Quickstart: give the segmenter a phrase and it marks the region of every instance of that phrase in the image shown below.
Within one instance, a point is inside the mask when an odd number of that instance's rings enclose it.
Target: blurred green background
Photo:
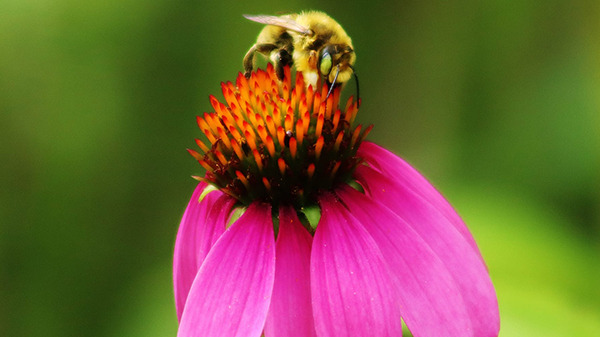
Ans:
[[[600,1],[493,0],[489,1],[374,1],[356,2],[292,1],[245,4],[223,1],[207,4],[202,1],[73,1],[0,0],[0,336],[175,336],[177,325],[171,283],[171,258],[178,223],[196,183],[189,176],[203,171],[185,149],[196,147],[192,138],[200,136],[194,116],[210,109],[208,94],[220,95],[220,82],[235,79],[247,49],[253,44],[262,26],[244,19],[241,14],[272,14],[310,9],[323,10],[342,24],[354,41],[363,102],[359,122],[376,125],[370,138],[409,160],[441,190],[469,224],[486,259],[498,293],[502,323],[501,336],[600,336],[600,19]]]

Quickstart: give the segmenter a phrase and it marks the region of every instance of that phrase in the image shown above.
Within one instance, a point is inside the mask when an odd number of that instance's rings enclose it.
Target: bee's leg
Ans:
[[[249,78],[253,69],[253,62],[255,53],[258,52],[264,55],[267,55],[277,48],[279,48],[274,44],[270,44],[267,43],[263,44],[256,44],[252,46],[245,56],[243,60],[244,74],[246,78]]]
[[[285,66],[290,65],[290,67],[293,63],[293,59],[292,56],[288,51],[284,49],[280,49],[276,55],[274,55],[273,59],[275,63],[275,67],[277,76],[279,80],[283,80],[284,76],[284,70]]]

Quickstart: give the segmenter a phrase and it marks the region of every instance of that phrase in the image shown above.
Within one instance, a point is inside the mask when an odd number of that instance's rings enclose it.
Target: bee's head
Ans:
[[[319,54],[318,69],[320,73],[331,87],[327,96],[331,93],[331,89],[337,84],[340,85],[349,80],[352,75],[354,75],[357,83],[357,100],[358,98],[358,80],[352,66],[355,61],[355,55],[354,51],[350,46],[343,44],[331,44],[322,48]]]
[[[330,44],[322,48],[319,53],[318,68],[321,75],[325,77],[326,81],[330,84],[336,82],[335,78],[337,77],[337,83],[343,83],[349,80],[353,72],[351,67],[355,60],[355,54],[353,50],[350,46],[343,44]]]

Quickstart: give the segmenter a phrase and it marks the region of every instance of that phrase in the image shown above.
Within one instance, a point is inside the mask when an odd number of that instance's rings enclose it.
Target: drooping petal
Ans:
[[[201,252],[205,251],[210,244],[210,239],[206,234],[207,231],[211,232],[215,224],[206,220],[209,213],[219,198],[225,195],[219,191],[214,191],[207,194],[200,203],[199,197],[207,186],[205,182],[200,182],[193,193],[190,201],[185,211],[180,224],[174,250],[173,275],[175,300],[177,316],[180,321],[188,292],[206,254]]]
[[[210,251],[200,269],[191,288],[179,327],[178,336],[190,337],[195,336],[260,336],[265,323],[273,287],[275,267],[275,244],[270,205],[254,202],[246,211],[218,240]]]
[[[294,209],[290,206],[280,206],[279,229],[276,245],[276,257],[275,280],[272,298],[264,331],[266,337],[299,337],[316,335],[314,324],[311,304],[310,281],[310,260],[312,237],[301,224]]]
[[[311,260],[311,287],[316,330],[319,336],[401,336],[401,330],[399,306],[395,299],[389,277],[388,266],[374,240],[360,223],[332,196],[327,194],[320,198],[322,213],[313,241]]]
[[[181,307],[181,313],[183,313],[186,298],[190,288],[201,266],[210,250],[225,230],[226,222],[230,214],[232,206],[236,203],[237,200],[228,195],[223,194],[214,203],[203,224],[198,224],[200,233],[199,240],[193,248],[196,253],[196,265],[186,269],[187,272],[182,274],[180,278],[188,287],[186,293],[183,287],[178,297],[183,297],[184,301]]]
[[[385,207],[380,205],[372,199],[350,187],[346,186],[339,189],[337,193],[353,214],[366,228],[378,245],[390,267],[401,307],[401,314],[414,336],[467,336],[471,329],[471,318],[468,314],[460,291],[454,279],[442,261],[416,232],[402,219]]]
[[[478,253],[459,231],[450,222],[439,210],[417,195],[404,193],[401,184],[384,176],[378,171],[366,166],[360,166],[355,173],[357,180],[361,182],[372,199],[387,207],[393,212],[406,221],[440,259],[453,277],[463,298],[472,326],[471,336],[497,336],[499,329],[499,317],[498,306],[495,291],[486,268]]]
[[[384,175],[391,177],[401,186],[398,192],[407,195],[418,195],[425,201],[429,203],[445,216],[449,221],[465,238],[472,247],[480,256],[483,261],[475,240],[463,221],[446,199],[429,183],[429,181],[410,165],[402,159],[384,148],[377,145],[371,142],[363,142],[358,151],[358,156],[364,159],[374,168],[379,171]]]

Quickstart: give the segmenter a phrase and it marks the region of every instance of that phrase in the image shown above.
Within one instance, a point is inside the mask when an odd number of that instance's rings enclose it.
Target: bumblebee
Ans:
[[[298,71],[303,73],[307,86],[312,85],[315,89],[319,77],[322,76],[331,89],[336,85],[341,85],[349,80],[353,73],[357,82],[357,93],[358,91],[358,80],[353,68],[356,58],[351,39],[337,22],[324,13],[316,11],[310,11],[297,14],[279,16],[259,15],[243,15],[247,19],[267,25],[260,33],[256,42],[245,55],[243,62],[246,77],[250,77],[253,67],[254,55],[258,52],[269,57],[274,62],[277,75],[279,79],[283,79],[285,66],[294,65]]]

